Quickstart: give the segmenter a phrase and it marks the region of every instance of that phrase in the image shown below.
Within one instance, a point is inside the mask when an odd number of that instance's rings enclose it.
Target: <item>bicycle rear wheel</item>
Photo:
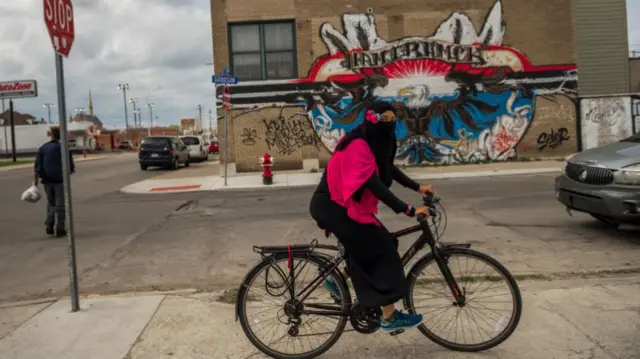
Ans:
[[[449,247],[438,250],[463,294],[464,300],[457,302],[432,254],[425,256],[415,264],[408,275],[409,295],[404,301],[410,313],[422,313],[425,319],[419,329],[423,334],[436,343],[448,349],[467,352],[476,352],[486,350],[496,346],[505,341],[516,329],[522,313],[522,301],[520,291],[516,281],[509,271],[500,263],[488,255],[466,248]],[[481,327],[477,332],[467,328],[474,325]],[[482,271],[484,269],[494,271],[490,274]],[[500,293],[504,288],[506,293]],[[444,324],[437,324],[444,320]],[[471,344],[466,339],[471,339]]]
[[[349,316],[336,316],[306,315],[298,316],[301,322],[298,326],[290,324],[291,311],[286,309],[286,304],[292,302],[287,284],[290,280],[288,270],[288,253],[281,253],[268,258],[259,263],[249,272],[238,293],[238,315],[244,333],[254,346],[268,356],[279,359],[310,359],[322,354],[332,347],[343,333]],[[301,253],[294,253],[292,259],[295,277],[295,292],[299,293],[318,276],[319,270],[328,265],[328,260],[315,254]],[[350,295],[342,277],[336,270],[330,274],[337,286],[341,299],[336,301],[321,283],[301,305],[313,304],[334,307],[348,314],[351,302]],[[323,322],[319,330],[310,327],[314,322]]]

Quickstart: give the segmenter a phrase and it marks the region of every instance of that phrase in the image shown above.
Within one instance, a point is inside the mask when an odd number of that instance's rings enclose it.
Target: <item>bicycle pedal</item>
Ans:
[[[405,330],[404,329],[401,329],[391,332],[390,333],[391,336],[394,336],[404,333]]]

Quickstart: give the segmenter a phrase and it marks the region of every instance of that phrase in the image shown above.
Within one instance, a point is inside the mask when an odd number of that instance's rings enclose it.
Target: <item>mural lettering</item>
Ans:
[[[438,60],[450,63],[466,63],[478,65],[483,65],[487,63],[482,56],[479,46],[451,44],[446,44],[425,40],[405,42],[390,48],[374,51],[367,51],[351,52],[343,65],[353,70],[357,69],[381,67],[388,65],[400,60],[413,60],[417,59],[432,60]]]
[[[242,143],[247,146],[252,146],[256,144],[256,140],[261,138],[257,136],[257,132],[255,129],[245,128],[242,131],[241,135],[240,135]]]
[[[306,146],[313,146],[317,148],[320,146],[320,140],[307,118],[303,115],[295,114],[288,118],[283,117],[281,109],[280,115],[277,119],[271,120],[263,119],[262,121],[265,128],[265,140],[267,145],[270,150],[275,148],[282,155],[287,155],[291,154],[301,147]]]
[[[562,146],[563,142],[570,139],[567,128],[560,128],[556,130],[552,129],[549,133],[543,131],[539,136],[537,140],[538,146],[538,150],[541,151],[547,148],[554,149],[558,147]]]
[[[523,53],[503,44],[506,30],[502,0],[496,0],[484,23],[476,27],[465,13],[454,12],[429,35],[418,35],[388,41],[379,36],[374,16],[370,14],[342,14],[342,30],[326,22],[320,29],[320,36],[328,52],[316,60],[306,78],[285,82],[232,86],[231,98],[234,107],[273,106],[295,105],[304,107],[304,115],[311,129],[307,132],[286,127],[281,119],[265,125],[273,127],[268,141],[285,152],[304,143],[322,143],[331,153],[341,137],[362,122],[369,100],[380,100],[390,102],[397,109],[396,136],[400,143],[396,160],[405,164],[501,161],[515,158],[517,146],[536,117],[536,99],[540,96],[552,100],[557,96],[563,96],[576,103],[577,72],[575,64],[545,66],[533,65]],[[558,103],[557,113],[547,113],[543,116],[558,115],[565,119],[563,105]],[[221,101],[223,88],[219,88],[216,95]],[[556,142],[549,142],[544,148],[551,148]],[[557,132],[550,136],[557,140]],[[306,133],[305,137],[295,134]]]

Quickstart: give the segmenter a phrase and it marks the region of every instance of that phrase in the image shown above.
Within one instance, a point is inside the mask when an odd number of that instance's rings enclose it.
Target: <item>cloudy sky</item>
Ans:
[[[154,114],[164,124],[177,123],[180,117],[198,117],[197,104],[204,105],[203,120],[208,123],[208,110],[213,107],[213,89],[211,83],[211,67],[205,64],[213,62],[209,0],[73,0],[74,5],[76,38],[69,57],[65,62],[65,76],[68,111],[88,106],[88,93],[91,88],[95,113],[107,124],[124,126],[123,94],[117,87],[118,83],[130,83],[127,97],[137,97],[141,106],[147,101],[155,103]],[[19,0],[15,1],[0,1],[0,81],[23,79],[36,79],[39,85],[39,97],[31,99],[21,99],[14,102],[17,111],[29,113],[37,117],[48,117],[42,103],[57,103],[54,53],[43,20],[43,0]],[[148,120],[148,113],[145,108],[143,126]],[[131,125],[131,108],[129,104],[129,120]],[[57,115],[51,115],[55,122]]]
[[[74,0],[77,36],[69,58],[65,63],[67,111],[88,106],[88,92],[92,90],[95,113],[108,125],[124,126],[122,93],[117,88],[117,84],[127,82],[132,87],[127,97],[137,97],[143,106],[147,101],[155,103],[154,114],[162,124],[177,123],[180,117],[197,117],[197,104],[204,105],[203,118],[206,125],[208,118],[208,110],[214,106],[211,81],[211,67],[205,64],[212,62],[209,0]],[[39,97],[15,101],[16,110],[44,118],[48,115],[42,105],[48,102],[57,103],[56,92],[54,57],[49,38],[43,22],[42,0],[0,1],[0,81],[23,79],[36,79],[39,84]],[[640,51],[640,24],[637,19],[629,22],[630,48]],[[640,14],[640,0],[628,0],[628,16]],[[143,117],[144,124],[148,123],[148,114],[145,110]],[[53,120],[58,120],[54,111]]]

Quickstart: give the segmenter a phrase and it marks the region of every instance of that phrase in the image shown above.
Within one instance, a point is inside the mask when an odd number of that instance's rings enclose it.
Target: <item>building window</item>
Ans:
[[[289,79],[297,77],[297,64],[295,44],[294,21],[284,22],[248,23],[229,24],[230,62],[233,74],[242,81]]]

